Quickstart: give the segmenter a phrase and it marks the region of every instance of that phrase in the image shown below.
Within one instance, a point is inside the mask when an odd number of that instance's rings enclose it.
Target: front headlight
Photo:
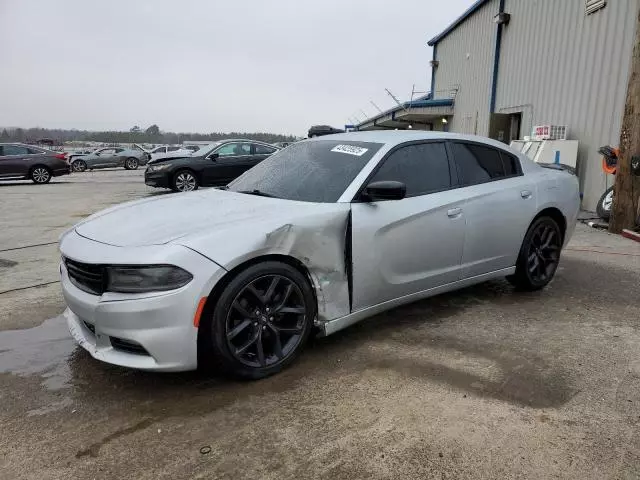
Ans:
[[[153,164],[148,167],[148,171],[151,172],[160,171],[168,168],[171,166],[168,164],[163,164],[153,165]]]
[[[106,291],[121,293],[135,293],[165,291],[177,289],[185,285],[191,281],[193,277],[190,273],[179,267],[168,265],[154,265],[150,266],[106,266],[107,280],[107,284]]]

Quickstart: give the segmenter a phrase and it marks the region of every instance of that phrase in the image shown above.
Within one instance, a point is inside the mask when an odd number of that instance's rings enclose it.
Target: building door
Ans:
[[[516,113],[510,115],[509,141],[508,143],[511,144],[511,141],[521,139],[521,129],[522,113]]]

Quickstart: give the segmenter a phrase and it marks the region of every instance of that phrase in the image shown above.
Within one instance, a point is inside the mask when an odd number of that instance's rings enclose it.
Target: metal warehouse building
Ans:
[[[601,171],[598,147],[609,144],[618,145],[636,24],[640,0],[479,0],[450,26],[427,43],[433,48],[431,95],[408,103],[362,123],[358,129],[385,128],[424,128],[482,135],[508,142],[529,135],[535,125],[567,125],[570,139],[579,141],[578,165],[584,197],[583,207],[594,211],[598,198],[613,181]]]

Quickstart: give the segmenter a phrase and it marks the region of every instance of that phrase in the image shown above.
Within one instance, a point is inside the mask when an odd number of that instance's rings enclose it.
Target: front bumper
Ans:
[[[151,172],[145,171],[145,184],[153,187],[164,188],[170,188],[169,179],[167,173],[162,171],[158,172]]]
[[[166,371],[181,371],[197,369],[197,328],[194,324],[194,318],[200,299],[207,296],[215,284],[225,273],[224,269],[208,259],[184,247],[173,245],[127,248],[110,246],[89,240],[72,231],[63,237],[60,248],[64,256],[80,262],[98,264],[140,264],[167,263],[182,267],[193,275],[192,282],[179,289],[167,292],[155,292],[135,294],[123,294],[107,292],[101,295],[94,295],[86,292],[73,285],[63,261],[60,266],[63,295],[68,307],[65,313],[70,333],[75,340],[96,359],[117,365],[145,370]]]

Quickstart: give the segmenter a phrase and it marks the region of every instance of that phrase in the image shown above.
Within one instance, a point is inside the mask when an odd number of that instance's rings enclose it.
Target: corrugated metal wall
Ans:
[[[474,13],[461,25],[450,33],[437,44],[436,59],[440,62],[435,75],[435,98],[446,98],[451,88],[458,88],[455,101],[455,113],[450,125],[450,130],[454,132],[488,135],[489,129],[489,108],[496,34],[496,29],[493,19],[499,8],[499,0],[491,0]]]
[[[528,134],[534,124],[561,124],[570,126],[570,139],[580,140],[579,165],[584,195],[583,207],[593,211],[599,197],[613,181],[601,172],[598,146],[618,143],[624,106],[639,0],[609,0],[605,8],[585,17],[585,0],[506,0],[505,11],[511,14],[510,23],[503,31],[497,90],[496,113],[522,112],[523,134]],[[476,32],[479,27],[462,25],[459,31],[463,37]],[[478,70],[480,76],[486,75],[486,67]],[[484,24],[488,32],[494,30],[490,24]],[[443,58],[440,45],[438,45],[438,57]]]

